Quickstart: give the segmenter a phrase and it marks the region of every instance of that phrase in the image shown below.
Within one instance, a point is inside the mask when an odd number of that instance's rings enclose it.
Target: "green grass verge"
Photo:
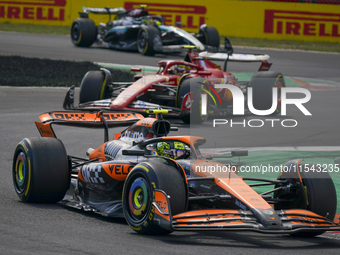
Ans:
[[[69,35],[70,33],[70,27],[60,26],[48,26],[38,25],[22,24],[18,24],[0,23],[0,31],[5,31],[20,32],[29,33],[46,34],[65,35]]]
[[[90,62],[82,62],[68,61],[44,59],[32,58],[27,58],[16,56],[0,56],[0,86],[38,86],[61,87],[68,87],[72,85],[80,86],[80,84],[85,73],[91,70],[99,70],[101,67]],[[114,81],[132,81],[133,75],[128,71],[107,68],[114,73],[113,77]]]
[[[311,42],[294,41],[286,40],[271,40],[263,39],[247,38],[233,37],[229,37],[233,46],[261,47],[272,48],[291,49],[306,50],[315,51],[336,52],[340,52],[340,43]],[[49,34],[66,35],[70,35],[70,27],[58,26],[44,26],[40,25],[18,24],[0,23],[0,31],[8,31],[19,32],[34,33]],[[224,37],[221,37],[221,43],[224,44]]]
[[[340,43],[314,42],[305,42],[301,41],[283,40],[271,40],[263,39],[247,38],[229,37],[230,41],[231,41],[232,45],[252,47],[278,48],[282,49],[303,50],[313,51],[336,52],[340,52]],[[222,43],[224,42],[224,38],[221,42]]]

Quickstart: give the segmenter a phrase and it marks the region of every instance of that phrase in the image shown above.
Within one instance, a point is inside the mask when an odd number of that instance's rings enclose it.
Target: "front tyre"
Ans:
[[[204,26],[200,28],[199,35],[200,33],[201,42],[206,45],[215,47],[219,48],[220,44],[220,37],[218,31],[215,27],[208,26]]]
[[[153,222],[153,218],[155,213],[155,209],[152,203],[155,202],[155,189],[163,190],[166,194],[170,196],[170,205],[171,213],[174,215],[185,211],[186,205],[186,193],[184,181],[181,175],[175,167],[169,165],[161,159],[140,164],[133,168],[126,180],[123,189],[123,208],[125,219],[132,229],[141,234],[160,234],[162,235],[171,233],[171,232],[160,227]]]
[[[154,48],[155,44],[155,40],[159,39],[160,41],[160,34],[159,30],[155,27],[149,26],[142,26],[139,31],[138,33],[137,40],[137,46],[138,52],[144,55],[147,55],[151,56],[155,54],[156,52]]]
[[[66,151],[61,141],[55,138],[25,138],[16,147],[13,159],[13,165],[12,169],[14,188],[21,201],[25,202],[48,203],[54,203],[62,200],[69,186],[70,180],[70,176]]]
[[[288,165],[293,163],[287,162],[286,167],[290,171],[283,172],[279,175],[278,180],[287,180],[286,186],[288,187],[275,192],[273,197],[283,201],[274,205],[275,210],[288,209],[305,209],[313,212],[321,216],[326,217],[332,220],[334,219],[336,213],[337,203],[337,199],[335,187],[333,181],[328,172],[325,172],[324,169],[316,165],[311,165],[301,164],[297,170],[295,167]],[[298,236],[310,237],[322,234],[325,231],[319,231],[315,232],[299,232],[291,235]],[[300,176],[302,180],[302,184],[300,181]],[[277,184],[276,188],[280,186]]]
[[[254,74],[250,82],[249,87],[253,89],[253,94],[252,98],[253,102],[253,107],[257,110],[268,110],[272,107],[273,103],[273,88],[277,89],[276,107],[274,110],[273,114],[277,114],[281,113],[281,89],[286,86],[283,75],[281,73],[273,71],[261,71]]]
[[[183,80],[178,89],[178,93],[176,97],[177,107],[181,109],[180,117],[183,122],[187,124],[201,124],[205,122],[208,118],[209,111],[209,107],[210,95],[206,93],[208,92],[211,94],[204,85],[207,81],[206,79],[199,77],[192,78],[188,78]]]
[[[90,71],[85,74],[85,75],[82,80],[80,88],[79,101],[80,104],[93,101],[105,99],[111,97],[110,90],[110,84],[112,79],[110,74],[109,74],[104,71]]]
[[[94,21],[88,18],[78,18],[73,21],[71,29],[71,40],[73,44],[79,47],[89,47],[96,41],[97,37],[97,28],[95,25]]]

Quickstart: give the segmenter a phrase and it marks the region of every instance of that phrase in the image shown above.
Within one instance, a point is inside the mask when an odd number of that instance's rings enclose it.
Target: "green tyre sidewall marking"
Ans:
[[[141,234],[150,234],[165,235],[171,233],[172,231],[164,229],[153,221],[155,212],[155,208],[152,204],[155,200],[155,189],[159,189],[165,192],[170,198],[170,207],[171,213],[176,214],[184,212],[186,209],[187,195],[186,184],[179,169],[170,161],[162,157],[156,157],[147,162],[144,162],[134,167],[129,174],[125,182],[123,189],[123,210],[126,220],[133,230]],[[128,193],[130,190],[132,183],[139,177],[147,180],[150,190],[148,198],[148,204],[145,211],[143,219],[139,221],[135,221],[131,220],[131,211],[129,207]]]
[[[122,197],[123,201],[123,211],[127,222],[132,229],[139,233],[144,234],[148,232],[148,231],[154,227],[152,223],[154,215],[154,208],[152,205],[153,202],[155,202],[155,192],[154,190],[158,185],[156,176],[153,170],[145,162],[134,167],[129,174],[124,184]],[[147,181],[148,185],[147,189],[149,193],[148,198],[146,209],[146,213],[145,211],[144,216],[141,220],[132,219],[134,218],[133,213],[130,209],[128,203],[128,198],[131,186],[138,177],[141,177]]]
[[[31,173],[32,159],[31,150],[30,146],[24,138],[17,146],[14,154],[13,167],[12,165],[13,182],[15,190],[17,194],[20,199],[21,200],[25,202],[29,200],[30,194],[32,190],[32,171]],[[24,175],[22,180],[18,183],[18,179],[20,172],[20,163],[23,171],[25,171],[21,173]],[[22,158],[22,160],[18,161],[19,158]],[[19,185],[22,181],[23,185]]]
[[[144,27],[142,27],[141,30],[141,34],[144,33],[145,33],[145,39],[144,37],[145,43],[143,51],[140,51],[139,46],[138,48],[139,52],[144,55],[148,49],[148,35],[149,37],[147,29]]]
[[[103,100],[104,99],[105,85],[106,87],[107,77],[107,73],[105,71],[101,71],[104,73],[104,78],[101,89],[100,94],[100,100]]]

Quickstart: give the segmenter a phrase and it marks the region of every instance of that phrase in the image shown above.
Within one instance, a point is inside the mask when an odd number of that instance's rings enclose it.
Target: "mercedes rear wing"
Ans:
[[[88,18],[88,14],[90,13],[97,14],[118,15],[126,12],[126,11],[123,7],[111,8],[107,7],[103,8],[82,7],[83,12],[79,12],[80,17],[84,18]]]

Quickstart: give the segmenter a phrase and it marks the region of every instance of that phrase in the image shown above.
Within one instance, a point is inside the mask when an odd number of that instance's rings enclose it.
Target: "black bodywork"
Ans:
[[[219,35],[217,30],[213,27],[207,27],[205,24],[200,27],[198,33],[189,33],[180,28],[182,24],[175,24],[178,26],[170,26],[164,25],[163,17],[156,15],[149,15],[143,6],[141,9],[133,9],[126,11],[122,8],[89,8],[83,7],[83,12],[80,12],[80,17],[73,22],[71,30],[71,40],[77,46],[84,47],[88,47],[95,43],[105,45],[110,48],[124,50],[137,50],[141,53],[147,55],[152,55],[158,52],[169,52],[180,51],[182,45],[193,45],[199,47],[202,51],[208,48],[217,50],[219,47]],[[98,14],[105,14],[109,16],[108,23],[100,23],[97,27],[89,17],[89,13]],[[112,21],[112,14],[116,17]]]

